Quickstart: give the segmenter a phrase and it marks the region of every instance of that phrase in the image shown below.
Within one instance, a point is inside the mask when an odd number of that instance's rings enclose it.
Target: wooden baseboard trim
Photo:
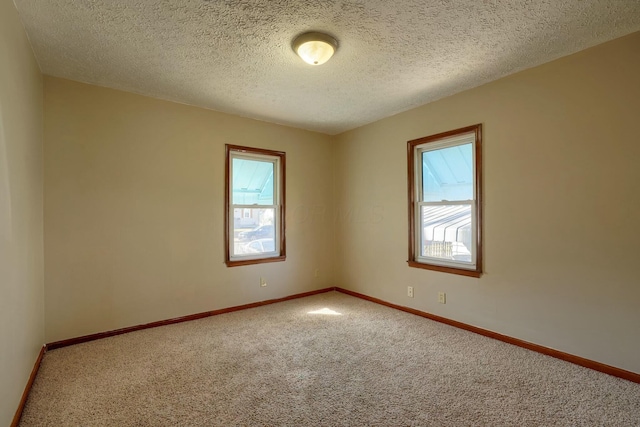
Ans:
[[[17,409],[11,424],[10,423],[10,427],[17,427],[19,423],[25,406],[30,392],[35,379],[38,372],[44,355],[47,350],[47,346],[43,345],[40,350],[39,354],[36,360],[27,383],[26,385]]]
[[[285,297],[257,302],[243,305],[226,308],[194,314],[160,321],[103,332],[78,337],[49,343],[46,346],[47,350],[52,350],[77,344],[119,335],[136,331],[168,325],[205,318],[208,317],[262,306],[315,295],[335,290],[334,287],[327,288],[296,294]]]
[[[335,290],[342,293],[369,301],[406,312],[449,325],[524,348],[559,359],[607,374],[640,384],[640,374],[625,370],[577,356],[505,335],[481,328],[432,314],[411,308],[387,302],[383,300],[345,289],[337,287]]]

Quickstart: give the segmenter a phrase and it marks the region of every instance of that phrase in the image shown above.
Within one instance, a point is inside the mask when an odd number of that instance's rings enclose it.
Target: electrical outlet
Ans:
[[[266,287],[267,285],[266,279],[262,277],[260,277],[260,286],[262,287]]]
[[[442,304],[446,304],[446,293],[442,292],[439,292],[438,295],[438,302]]]
[[[414,288],[412,286],[408,286],[407,289],[407,296],[411,298],[415,297],[414,296]]]
[[[315,269],[314,273],[314,277],[317,278],[321,277],[320,276],[320,274],[319,269]]]

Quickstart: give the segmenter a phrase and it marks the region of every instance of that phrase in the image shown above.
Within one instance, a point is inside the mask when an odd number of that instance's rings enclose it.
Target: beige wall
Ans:
[[[332,208],[332,141],[328,136],[51,77],[45,77],[45,196],[46,338],[48,342],[185,315],[290,295],[333,285],[332,252],[334,248],[330,216]],[[287,260],[283,262],[228,268],[224,263],[223,221],[224,215],[224,147],[226,143],[286,151],[287,158]],[[264,289],[259,286],[260,276],[266,277],[268,285]]]
[[[0,425],[5,426],[10,424],[39,351],[44,342],[43,304],[44,292],[43,286],[42,147],[42,77],[14,5],[10,0],[0,0]]]
[[[336,141],[336,208],[343,213],[337,225],[336,284],[363,293],[636,372],[640,372],[640,273],[636,270],[640,241],[640,136],[640,32],[340,135]],[[407,185],[406,144],[408,140],[477,123],[484,123],[484,196],[485,275],[476,279],[407,267]],[[447,292],[447,305],[437,304],[437,291]],[[415,286],[415,299],[405,297],[408,285]]]

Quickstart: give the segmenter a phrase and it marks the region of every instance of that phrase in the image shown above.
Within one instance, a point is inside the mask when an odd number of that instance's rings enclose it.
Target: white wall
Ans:
[[[332,286],[334,244],[330,212],[333,208],[332,179],[332,139],[328,136],[52,77],[45,77],[45,194],[46,338],[48,342],[222,308],[275,298]],[[286,218],[287,260],[283,262],[228,268],[224,263],[224,183],[225,143],[286,151]],[[267,288],[258,286],[261,275],[267,279]]]
[[[640,250],[640,229],[638,222],[640,207],[640,130],[640,32],[377,122],[336,137],[336,206],[340,213],[336,231],[337,285],[362,293],[622,368],[640,373],[640,278],[635,268]],[[407,267],[407,140],[479,123],[484,125],[484,237],[485,275],[477,279]],[[437,304],[437,291],[447,292],[447,305]],[[415,299],[405,297],[408,285],[415,286]]]
[[[9,425],[17,408],[23,391],[40,349],[44,343],[43,304],[43,234],[42,199],[43,195],[42,172],[42,78],[17,12],[11,0],[0,0],[0,355],[0,425]]]

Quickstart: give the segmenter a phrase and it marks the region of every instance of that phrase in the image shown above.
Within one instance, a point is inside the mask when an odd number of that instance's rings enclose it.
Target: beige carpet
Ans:
[[[640,384],[632,383],[429,320],[335,292],[184,323],[132,333],[47,352],[24,411],[20,426],[251,426],[640,426]]]

